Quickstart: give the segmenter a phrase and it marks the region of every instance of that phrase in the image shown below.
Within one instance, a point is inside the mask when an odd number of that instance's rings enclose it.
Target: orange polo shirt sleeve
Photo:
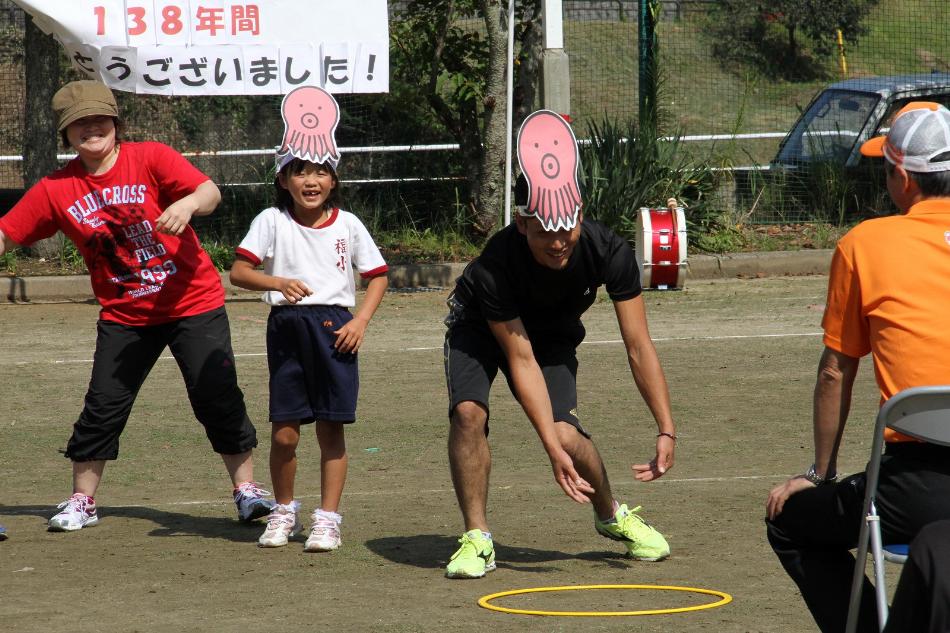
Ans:
[[[871,352],[869,324],[863,309],[860,279],[849,254],[840,242],[835,250],[831,264],[826,308],[822,323],[824,331],[824,344],[834,350],[851,357],[860,358]]]

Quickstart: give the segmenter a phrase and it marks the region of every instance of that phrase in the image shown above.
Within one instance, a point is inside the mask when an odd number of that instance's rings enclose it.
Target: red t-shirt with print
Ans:
[[[155,231],[155,220],[172,203],[191,193],[208,178],[171,147],[155,142],[122,142],[116,162],[107,173],[99,175],[89,175],[78,157],[59,170],[39,181],[0,221],[0,230],[16,243],[28,245],[61,231],[76,244],[90,272],[93,290],[101,306],[101,318],[133,326],[158,324],[210,311],[224,305],[224,291],[218,274],[191,225],[179,236],[172,236]]]

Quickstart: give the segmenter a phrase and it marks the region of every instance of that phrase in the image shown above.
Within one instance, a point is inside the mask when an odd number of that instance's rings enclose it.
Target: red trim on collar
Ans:
[[[317,227],[308,226],[300,221],[293,209],[288,210],[291,217],[295,222],[304,227],[313,230],[321,230],[329,227],[335,222],[339,214],[339,208],[334,207],[331,210],[328,220],[323,224]]]

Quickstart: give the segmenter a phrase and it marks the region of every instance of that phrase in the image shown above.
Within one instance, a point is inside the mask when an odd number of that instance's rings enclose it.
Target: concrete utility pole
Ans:
[[[542,102],[544,108],[569,117],[571,113],[570,92],[570,76],[568,56],[564,49],[562,9],[562,0],[543,0],[543,19],[544,35],[542,65]]]

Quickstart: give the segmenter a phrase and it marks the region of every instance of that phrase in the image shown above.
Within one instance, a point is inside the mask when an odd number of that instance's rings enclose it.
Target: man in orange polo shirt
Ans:
[[[831,265],[826,309],[823,320],[824,344],[814,394],[815,461],[807,471],[772,489],[767,500],[767,528],[769,541],[788,574],[792,577],[822,632],[844,631],[855,559],[849,550],[856,546],[862,519],[865,473],[837,480],[836,459],[849,410],[853,383],[861,357],[871,353],[882,402],[905,388],[950,383],[950,111],[936,103],[914,102],[899,110],[886,137],[871,139],[860,149],[865,156],[884,156],[888,192],[902,214],[863,221],[839,241]],[[950,448],[916,442],[905,436],[888,435],[876,498],[885,543],[909,542],[924,525],[950,516]],[[858,631],[879,631],[873,591],[866,579]]]

